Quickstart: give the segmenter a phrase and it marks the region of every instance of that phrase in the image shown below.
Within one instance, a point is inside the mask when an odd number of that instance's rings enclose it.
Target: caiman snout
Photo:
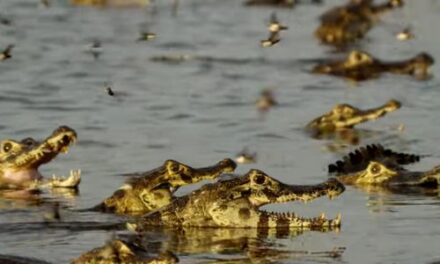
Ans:
[[[223,172],[226,173],[230,173],[234,172],[237,166],[237,165],[232,159],[228,158],[224,159],[218,163],[218,167],[219,167],[223,168]]]
[[[59,127],[53,131],[52,135],[47,138],[42,144],[46,143],[45,149],[48,151],[57,152],[67,152],[68,148],[68,146],[76,141],[77,137],[76,131],[67,126],[61,126]]]
[[[332,199],[339,195],[345,191],[345,186],[339,181],[335,178],[331,178],[325,183],[327,186],[327,197],[328,195],[329,199]]]

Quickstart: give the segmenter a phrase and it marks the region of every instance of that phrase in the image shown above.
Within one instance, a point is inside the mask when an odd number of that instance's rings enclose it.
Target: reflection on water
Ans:
[[[327,251],[290,249],[283,244],[283,239],[292,239],[303,234],[302,230],[293,230],[288,234],[280,236],[274,233],[270,234],[252,229],[232,228],[183,228],[181,229],[163,229],[160,235],[165,237],[159,244],[156,240],[158,236],[157,231],[153,232],[148,232],[136,238],[137,243],[144,248],[170,251],[183,256],[190,256],[195,259],[198,259],[200,263],[277,263],[283,260],[289,260],[297,259],[301,260],[314,259],[329,259],[340,258],[345,249],[342,247],[336,247],[332,248]]]
[[[424,83],[400,76],[384,75],[379,79],[354,85],[336,78],[311,75],[309,70],[318,62],[340,52],[320,45],[313,35],[320,14],[346,0],[329,0],[320,5],[298,5],[295,9],[277,9],[277,16],[290,30],[283,32],[282,41],[273,47],[261,49],[258,41],[267,35],[267,19],[274,9],[242,7],[242,1],[198,0],[179,1],[176,13],[170,1],[156,1],[149,7],[132,9],[71,7],[66,0],[50,1],[48,8],[34,0],[0,1],[0,50],[13,43],[12,58],[0,62],[1,139],[33,137],[44,138],[49,129],[67,124],[78,132],[79,142],[70,153],[43,167],[41,171],[45,176],[73,168],[82,168],[81,193],[56,193],[30,194],[30,200],[0,199],[0,254],[37,258],[54,263],[67,263],[90,249],[101,246],[116,232],[119,236],[127,231],[117,231],[126,220],[116,216],[76,210],[94,206],[123,184],[121,173],[153,169],[169,158],[202,167],[227,156],[232,158],[247,145],[259,156],[255,163],[238,166],[238,174],[255,167],[278,177],[282,182],[304,184],[323,181],[327,176],[324,168],[339,154],[331,151],[353,146],[339,139],[314,140],[304,133],[304,124],[339,103],[349,103],[361,108],[376,105],[392,97],[402,102],[402,110],[368,125],[368,130],[361,126],[349,142],[381,143],[396,149],[429,154],[427,168],[438,164],[440,152],[435,142],[439,142],[440,128],[437,124],[440,107],[439,73],[437,64],[433,68],[434,78]],[[148,243],[148,252],[154,255],[166,248],[176,252],[182,263],[424,263],[438,261],[438,216],[438,191],[427,193],[410,190],[400,193],[387,190],[358,190],[351,188],[332,202],[318,201],[304,205],[291,204],[272,206],[275,211],[291,211],[293,205],[300,215],[314,215],[318,212],[342,213],[343,223],[340,232],[317,233],[311,232],[281,238],[261,237],[249,230],[155,231],[145,234],[142,243]],[[411,56],[423,50],[438,58],[440,54],[440,43],[434,32],[440,6],[436,1],[405,1],[405,6],[394,13],[383,16],[382,20],[357,47],[381,58],[392,60]],[[261,118],[254,101],[266,86],[276,90],[277,104]],[[416,37],[406,42],[396,41],[392,28],[410,24]],[[138,42],[139,32],[148,30],[157,34],[153,41]],[[45,217],[59,201],[60,221]],[[110,96],[105,89],[110,84],[115,96]],[[187,193],[192,188],[183,188],[180,193]],[[405,124],[405,130],[394,129]]]

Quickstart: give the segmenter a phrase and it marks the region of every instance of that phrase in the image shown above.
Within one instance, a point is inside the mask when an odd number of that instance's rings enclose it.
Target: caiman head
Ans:
[[[401,173],[402,169],[397,166],[388,166],[385,164],[378,161],[370,161],[368,165],[365,169],[355,173],[344,175],[340,175],[338,178],[342,183],[352,185],[380,185],[386,182],[390,181],[391,178],[397,176]]]
[[[363,110],[347,104],[338,104],[329,112],[313,120],[306,126],[306,130],[312,134],[312,135],[317,137],[323,134],[332,133],[339,130],[350,129],[354,127],[355,125],[382,117],[388,113],[396,110],[401,107],[401,103],[396,100],[390,100],[380,107]]]
[[[326,74],[343,77],[356,81],[363,81],[368,79],[377,78],[380,74],[385,73],[404,74],[413,76],[418,79],[424,80],[430,77],[430,66],[434,64],[434,58],[430,55],[424,52],[419,54],[413,58],[406,60],[394,62],[389,62],[380,60],[363,51],[354,50],[350,52],[346,59],[333,61],[325,63],[315,66],[312,70],[313,73]]]
[[[351,80],[360,81],[375,78],[380,74],[380,69],[378,60],[369,54],[365,52],[357,50],[354,50],[349,53],[347,57],[341,60],[336,60],[320,64],[314,67],[312,70],[313,73],[334,75],[337,76],[344,77]]]
[[[330,44],[338,47],[342,47],[364,37],[364,36],[372,27],[378,19],[381,14],[404,5],[402,0],[390,0],[384,4],[374,5],[373,0],[353,0],[345,5],[331,9],[320,16],[321,24],[315,32],[316,37],[320,39],[325,44]]]
[[[336,174],[338,179],[344,184],[355,185],[368,185],[399,186],[405,185],[407,186],[416,185],[428,187],[432,186],[437,187],[440,182],[440,167],[434,167],[433,169],[423,172],[415,172],[407,170],[402,166],[420,161],[419,155],[395,152],[380,145],[367,145],[369,146],[359,148],[345,156],[341,160],[329,165],[328,169],[330,174]]]
[[[390,0],[386,2],[375,6],[372,6],[372,13],[376,15],[378,15],[385,12],[390,11],[396,8],[400,8],[404,6],[404,1],[402,0]]]
[[[0,142],[0,186],[4,186],[6,188],[23,188],[28,186],[37,180],[41,180],[42,177],[38,170],[41,165],[49,162],[57,156],[61,152],[66,153],[70,145],[76,141],[77,135],[74,130],[66,126],[61,126],[54,131],[49,137],[40,142],[37,141],[31,138],[27,138],[20,141],[12,140],[4,140]]]
[[[398,74],[405,74],[413,76],[417,79],[421,80],[428,79],[431,75],[430,71],[430,67],[435,63],[434,58],[430,55],[424,52],[423,52],[412,58],[406,61],[391,63],[384,63],[384,67],[390,72]]]
[[[164,206],[169,205],[174,198],[173,194],[179,187],[199,182],[208,179],[213,179],[224,173],[230,173],[234,171],[236,167],[236,163],[230,159],[225,159],[212,166],[201,168],[194,168],[174,160],[166,160],[163,165],[158,168],[151,171],[140,177],[135,177],[131,179],[110,197],[106,199],[102,203],[95,207],[95,209],[120,214],[140,215]]]
[[[73,260],[72,264],[96,263],[103,264],[114,264],[112,263],[129,264],[134,263],[141,264],[164,263],[171,264],[178,263],[178,258],[172,253],[168,251],[160,254],[157,258],[148,258],[144,256],[146,254],[145,250],[141,248],[133,243],[127,242],[119,239],[115,239],[107,243],[105,246],[97,248],[85,253],[79,257]]]
[[[335,179],[330,179],[324,183],[313,185],[289,185],[276,180],[260,170],[252,169],[245,175],[228,180],[220,181],[213,184],[206,185],[188,195],[176,199],[168,206],[144,216],[137,224],[127,226],[141,232],[145,226],[156,225],[194,227],[218,227],[241,228],[274,228],[281,230],[298,229],[330,229],[340,226],[340,215],[335,219],[327,219],[324,214],[315,218],[303,218],[291,213],[281,213],[261,211],[260,207],[268,204],[283,203],[293,201],[299,201],[306,202],[325,195],[332,198],[344,192],[344,186]]]

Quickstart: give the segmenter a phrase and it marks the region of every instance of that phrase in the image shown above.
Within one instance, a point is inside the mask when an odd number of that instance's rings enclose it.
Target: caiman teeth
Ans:
[[[335,222],[339,223],[337,224],[339,225],[341,221],[342,215],[341,217],[341,213],[338,213],[337,218],[336,216]]]
[[[326,213],[322,212],[319,217],[321,220],[325,220],[326,219],[325,214]]]
[[[61,152],[65,154],[67,154],[69,150],[69,147],[67,146],[63,146],[60,151]]]
[[[43,147],[42,152],[48,154],[52,153],[52,149],[48,148],[44,148]]]
[[[126,226],[127,230],[131,231],[132,232],[137,232],[137,224],[133,223],[126,223]]]

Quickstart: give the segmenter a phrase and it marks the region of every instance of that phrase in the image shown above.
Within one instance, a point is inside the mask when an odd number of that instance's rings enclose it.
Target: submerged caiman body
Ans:
[[[315,185],[290,185],[280,182],[261,171],[252,169],[247,174],[204,186],[188,195],[177,198],[170,205],[146,215],[133,224],[128,224],[129,228],[139,231],[143,231],[151,226],[192,227],[211,227],[277,229],[312,229],[317,230],[337,228],[340,226],[340,215],[335,219],[327,219],[324,214],[315,218],[303,218],[291,213],[279,213],[262,211],[258,208],[266,204],[281,203],[292,201],[308,201],[326,195],[332,198],[344,192],[344,186],[335,179],[330,179],[323,183]]]
[[[312,137],[317,138],[321,138],[327,135],[346,130],[353,129],[355,125],[366,122],[371,120],[375,120],[386,115],[387,113],[395,111],[401,107],[401,103],[396,100],[389,100],[388,102],[381,106],[374,108],[363,110],[348,104],[339,104],[334,107],[327,113],[314,119],[306,125],[306,131],[311,134]]]
[[[149,5],[151,1],[149,0],[69,0],[72,5],[83,6],[87,6],[106,7],[143,7]]]
[[[144,256],[146,252],[143,248],[132,243],[118,239],[114,239],[103,246],[94,249],[83,254],[79,257],[73,260],[72,264],[112,264],[116,263],[121,264],[172,264],[180,262],[177,257],[169,251],[162,253],[157,257],[153,258]]]
[[[343,46],[354,42],[359,39],[363,38],[378,20],[380,15],[395,8],[403,6],[403,0],[390,0],[385,3],[374,5],[373,0],[351,0],[347,5],[334,8],[324,13],[320,18],[321,25],[315,30],[315,35],[322,43],[337,46]]]
[[[41,141],[37,141],[32,138],[26,138],[19,141],[8,139],[0,142],[0,189],[5,190],[14,190],[33,189],[43,187],[60,187],[73,188],[77,187],[80,181],[80,176],[79,172],[72,172],[68,179],[54,177],[51,179],[45,180],[38,170],[40,166],[51,161],[61,152],[67,152],[70,145],[76,141],[77,135],[74,130],[66,126],[61,126],[54,131],[49,137]],[[1,194],[7,196],[13,192],[6,192]]]
[[[93,208],[94,210],[119,214],[140,215],[170,204],[175,197],[173,195],[178,188],[182,186],[199,182],[208,179],[214,179],[224,173],[230,173],[234,171],[236,167],[235,162],[230,159],[224,159],[216,164],[208,167],[200,168],[194,168],[174,160],[166,160],[163,165],[153,170],[141,174],[137,174],[126,182],[119,190],[115,191],[111,197],[107,198],[101,203]]]
[[[317,65],[312,69],[312,73],[326,74],[344,78],[355,81],[364,81],[369,79],[378,78],[381,74],[386,73],[409,75],[419,80],[423,80],[427,79],[431,76],[429,69],[434,63],[434,58],[430,55],[423,52],[410,59],[399,61],[389,62],[391,61],[383,61],[372,56],[366,52],[354,50],[349,53],[347,57],[341,60],[333,60]]]
[[[329,173],[336,175],[338,180],[345,184],[352,185],[366,186],[370,185],[375,186],[389,187],[394,189],[415,186],[427,188],[437,188],[440,184],[440,165],[426,171],[409,171],[404,168],[405,165],[417,162],[421,159],[419,155],[402,153],[395,152],[380,145],[367,145],[366,147],[362,147],[350,153],[341,160],[329,165]]]
[[[296,5],[307,2],[307,3],[316,4],[321,4],[323,0],[305,0],[307,1],[301,0],[248,0],[244,2],[245,7],[246,6],[264,6],[273,7],[288,8],[292,8],[296,7]]]

